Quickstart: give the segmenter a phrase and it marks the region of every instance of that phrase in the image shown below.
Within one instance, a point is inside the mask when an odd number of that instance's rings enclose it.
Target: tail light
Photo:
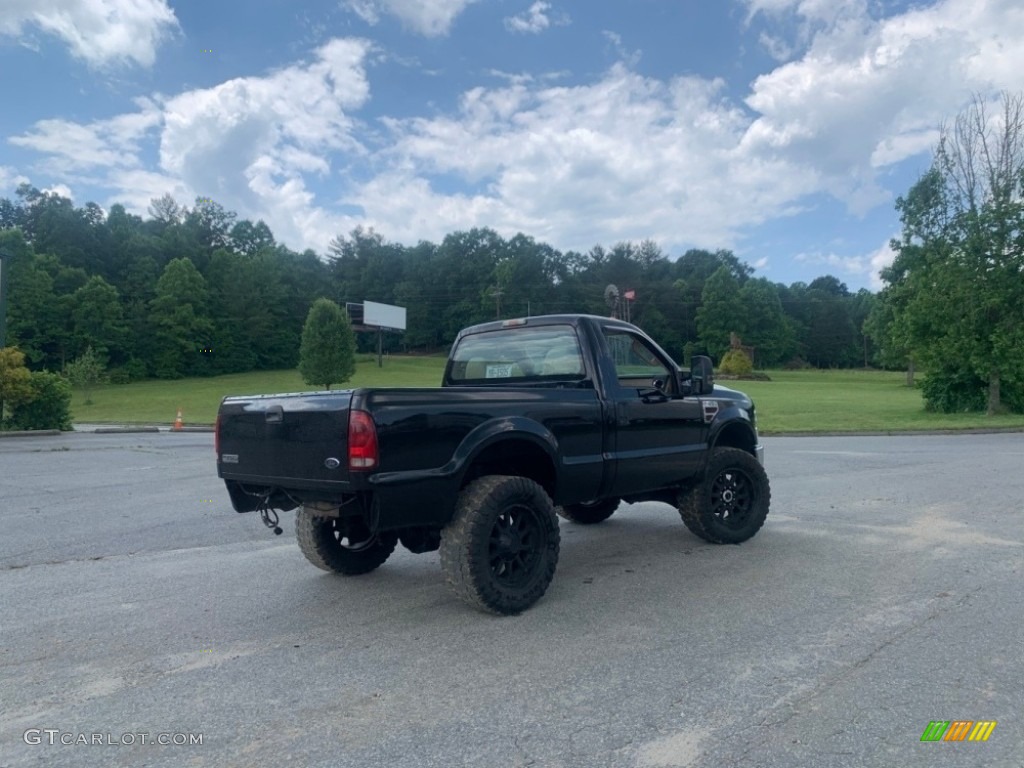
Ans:
[[[220,452],[220,439],[221,417],[219,412],[216,417],[214,434],[215,448],[215,452],[219,460]]]
[[[350,470],[367,470],[377,467],[379,462],[379,453],[376,429],[372,418],[368,412],[359,410],[351,410],[350,414],[348,436],[348,466]]]

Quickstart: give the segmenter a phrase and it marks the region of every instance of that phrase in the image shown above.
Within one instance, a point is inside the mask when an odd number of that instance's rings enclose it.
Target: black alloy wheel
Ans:
[[[520,588],[531,578],[542,555],[546,538],[546,531],[536,510],[520,503],[507,507],[498,514],[490,535],[488,558],[494,582],[504,588]]]
[[[558,524],[553,505],[545,490],[535,482],[524,477],[491,475],[475,479],[461,491],[452,520],[441,532],[440,558],[447,583],[459,598],[478,609],[501,615],[512,615],[527,609],[543,596],[553,577],[557,564],[560,542]]]
[[[753,479],[743,470],[735,468],[727,468],[719,473],[711,482],[711,512],[718,518],[722,525],[732,530],[741,530],[751,515],[755,494]]]
[[[360,517],[332,517],[318,516],[315,509],[302,507],[298,510],[296,516],[296,539],[303,554],[312,564],[323,570],[348,575],[360,575],[370,572],[384,563],[395,549],[398,539],[396,533],[372,531]]]
[[[764,469],[752,454],[739,448],[716,448],[709,459],[705,479],[679,495],[679,510],[682,520],[691,532],[708,542],[739,544],[755,535],[763,525],[769,510],[771,493],[769,481]]]

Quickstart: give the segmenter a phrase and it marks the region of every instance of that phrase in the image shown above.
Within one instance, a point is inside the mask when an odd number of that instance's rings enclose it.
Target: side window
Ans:
[[[617,377],[621,386],[626,387],[650,386],[655,379],[665,382],[666,391],[672,391],[674,387],[674,379],[669,370],[644,340],[626,331],[621,331],[606,328],[604,332],[615,367]]]

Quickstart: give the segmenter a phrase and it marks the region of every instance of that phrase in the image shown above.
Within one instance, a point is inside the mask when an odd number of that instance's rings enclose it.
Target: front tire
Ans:
[[[508,476],[485,476],[470,483],[460,494],[452,520],[441,532],[440,559],[447,583],[456,595],[466,603],[481,610],[500,615],[514,615],[528,608],[543,596],[553,577],[557,564],[560,543],[558,523],[551,500],[541,486],[527,478]]]
[[[601,499],[585,503],[561,506],[556,510],[559,515],[565,519],[577,524],[590,525],[602,522],[610,517],[617,509],[620,504],[620,498],[614,497],[613,498]]]
[[[737,448],[720,448],[714,450],[710,458],[705,479],[699,484],[681,494],[679,501],[679,511],[684,523],[691,532],[708,542],[722,544],[738,544],[754,536],[765,522],[770,503],[770,484],[764,469],[753,455]]]
[[[349,576],[364,574],[374,570],[385,562],[395,549],[398,538],[396,534],[389,532],[372,532],[361,518],[350,517],[340,518],[317,516],[314,510],[303,507],[296,512],[296,536],[300,549],[309,562],[323,570]]]

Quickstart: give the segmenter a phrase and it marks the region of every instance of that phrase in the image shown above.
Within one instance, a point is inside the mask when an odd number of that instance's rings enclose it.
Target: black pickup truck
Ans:
[[[689,531],[710,542],[738,544],[759,531],[769,510],[770,493],[751,400],[740,392],[714,385],[710,359],[696,356],[691,371],[683,371],[639,328],[618,320],[586,315],[552,315],[486,323],[460,331],[447,361],[441,388],[373,388],[225,398],[220,405],[216,429],[217,468],[237,512],[260,511],[265,523],[280,533],[276,511],[297,509],[296,536],[304,556],[321,569],[348,575],[367,573],[384,563],[399,542],[414,553],[438,550],[447,582],[463,601],[489,612],[514,615],[543,596],[555,572],[559,551],[558,515],[577,524],[596,524],[610,517],[621,502],[660,501],[676,507]]]

